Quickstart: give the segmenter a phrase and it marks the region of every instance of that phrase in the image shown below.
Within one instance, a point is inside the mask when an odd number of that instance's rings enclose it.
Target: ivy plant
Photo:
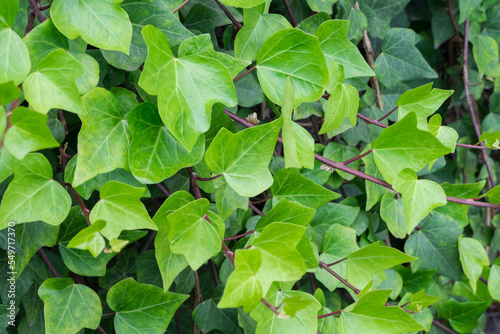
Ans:
[[[436,0],[2,0],[0,7],[0,263],[0,333],[133,333],[330,334],[387,333],[477,334],[494,332],[491,312],[500,306],[500,185],[500,88],[500,6],[496,1]]]

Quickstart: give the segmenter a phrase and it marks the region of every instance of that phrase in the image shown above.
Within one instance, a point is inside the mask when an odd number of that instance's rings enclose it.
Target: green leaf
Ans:
[[[389,230],[393,236],[400,239],[404,239],[407,234],[407,230],[406,223],[404,206],[403,201],[401,198],[396,199],[392,193],[386,193],[383,197],[380,206],[380,216],[386,223]]]
[[[262,3],[266,1],[267,0],[221,0],[221,1],[224,5],[236,7],[245,8],[251,8],[261,4]]]
[[[138,2],[134,0],[125,0],[120,4],[123,9],[127,13],[132,24],[132,36],[130,48],[130,53],[124,53],[119,51],[101,50],[101,52],[108,63],[118,68],[128,71],[136,71],[144,62],[147,55],[147,46],[141,34],[142,28],[147,25],[152,25],[161,30],[166,36],[171,47],[177,46],[185,39],[195,35],[187,29],[180,23],[178,18],[172,13],[168,6],[168,1],[156,0],[147,0]]]
[[[164,125],[158,113],[158,109],[152,103],[142,103],[130,111],[127,115],[127,122],[129,126],[132,139],[128,152],[130,164],[130,168],[135,177],[143,183],[158,183],[170,177],[176,173],[182,168],[192,166],[200,161],[203,157],[205,139],[203,135],[199,137],[194,147],[192,152],[188,152],[182,145],[177,142],[170,132]]]
[[[105,246],[105,242],[103,237],[99,232],[106,226],[106,222],[100,219],[90,226],[82,230],[76,235],[73,237],[67,246],[69,248],[75,248],[90,251],[93,256],[96,257],[101,253]]]
[[[221,187],[217,189],[215,196],[216,196],[216,203],[218,212],[221,218],[225,219],[229,217],[235,210],[239,208],[245,210],[248,208],[249,201],[248,197],[241,196],[237,193],[225,182]]]
[[[97,61],[91,56],[85,53],[75,52],[71,52],[71,55],[79,61],[86,71],[79,77],[75,81],[78,90],[81,95],[85,94],[89,92],[97,86],[99,82],[99,65]]]
[[[69,39],[74,39],[79,36],[88,43],[100,48],[108,50],[116,50],[124,52],[128,55],[132,36],[132,26],[127,14],[119,5],[123,0],[80,0],[74,1],[54,0],[51,6],[50,13],[55,26]]]
[[[482,133],[479,139],[479,141],[484,141],[485,145],[490,148],[499,149],[500,149],[500,131],[495,131],[497,132],[492,132],[490,133],[486,132]]]
[[[481,5],[482,1],[480,0],[459,0],[459,10],[460,14],[458,23],[460,24],[464,22],[466,18],[470,17],[473,12]]]
[[[368,29],[369,36],[373,38],[376,37],[382,39],[386,38],[386,34],[389,30],[391,26],[391,20],[399,13],[404,10],[404,9],[410,1],[408,0],[363,0],[359,2],[361,11],[366,17],[368,24]]]
[[[257,249],[252,248],[247,250],[237,250],[235,253],[235,271],[232,272],[224,288],[224,294],[218,305],[219,308],[237,307],[242,306],[247,313],[255,308],[260,302],[263,295],[262,287],[257,279],[256,275],[262,263],[262,257],[261,252]]]
[[[463,270],[465,274],[469,279],[470,284],[475,295],[476,289],[477,281],[480,277],[484,267],[491,265],[487,254],[482,244],[478,240],[471,238],[460,236],[458,242],[459,247],[460,261],[462,265]]]
[[[388,32],[384,39],[382,47],[382,52],[377,58],[374,65],[374,70],[379,81],[389,88],[393,88],[403,81],[418,79],[429,79],[436,78],[437,74],[429,65],[414,45],[415,33],[412,29],[396,28],[391,28]]]
[[[0,105],[6,105],[10,102],[20,97],[22,93],[20,89],[15,85],[13,81],[7,81],[7,82],[0,84]],[[0,135],[3,134],[3,131],[0,131]]]
[[[138,283],[132,278],[127,278],[114,285],[109,291],[106,298],[109,307],[116,312],[114,319],[115,331],[118,333],[130,333],[134,332],[145,333],[163,333],[173,317],[175,312],[179,307],[189,296],[168,292],[163,292],[162,289],[151,285]]]
[[[282,131],[284,155],[285,159],[285,167],[288,168],[292,167],[296,168],[300,168],[304,167],[310,169],[314,168],[314,140],[307,130],[301,126],[293,122],[292,117],[295,94],[290,77],[286,77],[283,99],[283,105],[281,110],[283,119],[283,127]]]
[[[445,146],[429,132],[417,129],[417,118],[415,113],[411,112],[398,122],[383,130],[377,139],[372,142],[373,155],[378,168],[387,182],[393,183],[396,177],[400,171],[406,168],[410,168],[416,171],[420,170],[431,161],[439,157],[451,152],[449,148]]]
[[[258,55],[260,50],[267,39],[275,33],[282,29],[292,28],[291,24],[282,16],[277,14],[262,14],[254,10],[247,10],[245,14],[244,24],[243,28],[238,31],[234,43],[234,48],[236,57],[241,59],[253,61]]]
[[[0,27],[3,26],[9,28],[13,25],[15,20],[18,13],[19,5],[18,6],[18,1],[14,0],[5,0],[0,10]]]
[[[493,262],[493,263],[490,269],[490,273],[488,279],[488,289],[492,297],[497,300],[500,300],[500,257]]]
[[[0,207],[0,230],[6,228],[9,221],[18,224],[41,220],[48,224],[55,226],[61,224],[68,214],[71,206],[71,198],[63,187],[57,182],[52,179],[52,168],[49,162],[43,155],[34,153],[35,154],[28,154],[15,168],[15,176],[13,181],[9,185],[3,197]]]
[[[199,199],[185,205],[167,216],[169,228],[168,237],[172,253],[182,254],[193,270],[197,270],[203,264],[220,251],[222,246],[221,241],[224,231],[224,224],[220,225],[220,218],[214,214],[208,212],[210,202],[205,199]],[[208,214],[209,220],[204,217]],[[192,246],[197,244],[197,248]]]
[[[171,50],[166,36],[160,30],[149,25],[143,28],[142,33],[148,47],[148,55],[138,84],[148,93],[152,95],[158,95],[158,103],[161,118],[174,137],[190,152],[193,148],[200,135],[208,130],[210,126],[211,109],[214,103],[219,102],[231,107],[237,104],[236,92],[229,73],[225,66],[217,60],[203,55],[190,55],[176,59]],[[177,92],[173,96],[171,92]]]
[[[30,72],[31,66],[28,49],[16,32],[9,28],[0,28],[0,83],[4,83],[12,80],[16,86],[23,82],[26,77]]]
[[[326,62],[320,47],[318,39],[297,29],[284,29],[279,31],[267,39],[263,45],[258,57],[257,64],[258,75],[262,90],[271,101],[279,105],[283,105],[283,94],[286,78],[290,76],[295,92],[295,107],[305,102],[311,102],[317,100],[321,97],[328,82],[328,75]]]
[[[421,312],[427,307],[433,304],[442,298],[435,297],[430,295],[428,295],[423,291],[419,291],[411,296],[411,303],[410,310],[416,312]]]
[[[385,246],[379,246],[379,242],[376,242],[348,255],[346,270],[348,282],[359,288],[364,288],[370,281],[373,274],[406,262],[411,262],[417,260],[418,258],[408,255],[397,250],[397,249]]]
[[[391,290],[375,290],[363,294],[355,304],[344,309],[340,315],[338,328],[339,334],[362,333],[368,333],[375,332],[387,334],[396,334],[419,331],[424,329],[413,317],[398,306],[384,306],[390,294]]]
[[[375,74],[366,62],[355,45],[349,41],[348,36],[350,21],[346,20],[330,20],[323,23],[318,29],[314,35],[319,39],[321,48],[326,58],[327,64],[333,62],[343,65],[345,77],[347,79],[354,77],[365,76],[375,76]]]
[[[71,278],[51,278],[44,281],[38,290],[38,294],[44,303],[45,331],[48,333],[75,333],[84,328],[88,328],[94,330],[98,327],[101,320],[102,310],[101,303],[97,294],[89,287],[79,284],[75,284]]]
[[[358,156],[361,154],[358,149],[354,147],[334,142],[330,142],[325,148],[323,152],[323,156],[328,159],[335,161],[343,162]],[[345,171],[336,170],[335,172],[341,177],[346,180],[350,180],[354,179],[354,175],[344,172]],[[361,162],[359,159],[349,164],[349,167],[358,170]]]
[[[312,208],[318,208],[324,204],[340,197],[340,195],[323,187],[301,175],[298,169],[292,168],[288,168],[284,169],[281,169],[274,174],[274,182],[271,187],[271,193],[276,201],[278,201],[283,198],[291,201],[295,201]],[[296,185],[302,185],[299,187]]]
[[[297,224],[302,226],[306,226],[311,220],[314,217],[316,210],[312,208],[303,205],[297,202],[293,201],[289,201],[286,199],[281,199],[277,204],[258,221],[255,230],[260,231],[270,224],[274,222],[279,222]]]
[[[100,194],[101,200],[95,205],[90,214],[90,220],[93,224],[100,220],[106,221],[106,226],[101,230],[101,234],[109,240],[119,237],[121,231],[126,230],[131,230],[145,228],[153,230],[158,230],[157,226],[152,221],[145,207],[140,201],[140,197],[144,193],[144,189],[135,187],[122,183],[114,181],[108,181],[102,188]]]
[[[55,26],[49,17],[46,21],[36,26],[25,36],[23,40],[28,49],[31,62],[31,66],[32,70],[36,70],[37,64],[51,52],[58,49],[69,50],[69,45],[68,40]]]
[[[317,12],[324,12],[331,15],[332,13],[332,9],[333,5],[338,1],[336,0],[307,0],[307,2],[312,11]]]
[[[125,114],[116,97],[110,92],[102,88],[96,88],[82,98],[87,114],[80,116],[82,120],[82,127],[78,136],[78,156],[72,185],[76,187],[93,178],[99,174],[110,172],[117,168],[129,169],[127,154],[129,143],[129,135],[128,126],[125,118]]]
[[[96,257],[88,250],[84,250],[72,248],[68,248],[68,242],[61,242],[59,245],[59,251],[65,266],[70,270],[76,274],[84,276],[106,276],[107,264],[116,254],[110,253],[109,254],[102,252]]]
[[[453,329],[460,333],[468,333],[477,327],[478,323],[478,318],[484,313],[491,303],[491,301],[485,302],[469,302],[461,303],[452,298],[450,298],[441,308],[439,314],[443,318],[448,319]]]
[[[500,185],[499,185],[492,188],[486,193],[483,195],[481,196],[488,197],[489,203],[500,204]]]
[[[268,168],[282,123],[281,118],[267,124],[246,129],[235,134],[224,128],[221,129],[210,145],[206,152],[205,157],[206,164],[212,172],[219,174],[223,174],[226,181],[239,195],[246,197],[252,197],[259,194],[271,186],[273,182]]]
[[[463,230],[454,220],[444,216],[438,215],[433,215],[427,221],[423,223],[420,230],[412,234],[405,244],[405,252],[410,255],[416,256],[420,259],[412,263],[412,271],[438,268],[437,273],[456,280],[460,280],[461,274],[458,247],[458,239]]]
[[[82,115],[86,114],[75,80],[84,73],[84,69],[80,62],[64,50],[57,49],[51,52],[40,61],[37,66],[37,70],[29,75],[24,82],[23,85],[26,98],[30,104],[30,107],[42,113],[46,113],[52,108],[60,108]]]
[[[419,180],[415,172],[412,169],[408,168],[399,172],[399,173],[394,182],[393,187],[402,194],[403,203],[406,220],[406,231],[409,235],[420,222],[423,219],[436,207],[446,205],[447,203],[446,194],[439,184],[433,181],[427,180]]]
[[[398,99],[396,103],[398,107],[398,118],[401,119],[411,112],[415,112],[417,117],[417,127],[422,130],[427,130],[427,118],[435,112],[444,102],[447,98],[453,94],[454,90],[443,90],[435,88],[432,90],[433,82],[427,84],[405,92]]]
[[[321,307],[320,303],[310,294],[300,291],[280,291],[265,299],[271,304],[276,307],[283,303],[286,298],[301,298],[309,304],[306,307],[296,312],[295,316],[285,319],[281,318],[271,311],[268,307],[261,303],[249,315],[258,322],[255,334],[274,334],[285,333],[308,334],[317,334],[318,322],[317,315]]]
[[[47,148],[59,147],[59,143],[54,139],[47,125],[47,116],[23,107],[18,107],[12,112],[11,119],[11,126],[5,135],[4,141],[5,147],[11,154],[19,160],[21,160],[30,152],[36,151]]]

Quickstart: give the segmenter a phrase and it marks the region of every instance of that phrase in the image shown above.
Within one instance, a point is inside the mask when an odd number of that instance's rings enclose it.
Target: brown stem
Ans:
[[[115,312],[109,312],[111,313],[106,313],[102,314],[102,317],[115,315],[117,313]]]
[[[177,7],[172,10],[172,13],[176,13],[177,12],[187,4],[190,0],[186,0],[184,1]]]
[[[297,26],[297,24],[292,11],[289,3],[288,0],[283,0],[285,6],[288,14],[289,15],[292,26],[295,27]]]
[[[29,15],[28,20],[24,35],[25,37],[34,27],[34,22],[36,17],[34,12],[32,10]]]
[[[215,1],[223,11],[225,14],[231,21],[236,28],[238,30],[242,28],[242,26],[232,15],[222,3],[219,2],[221,1],[216,0]]]
[[[39,7],[38,6],[35,2],[35,0],[28,0],[32,9],[32,10],[41,23],[43,23],[46,19],[42,14]]]
[[[309,273],[309,276],[312,289],[313,294],[315,294],[316,290],[315,278],[314,273]]]
[[[105,330],[99,325],[97,328],[97,331],[102,334],[107,334]]]
[[[331,269],[330,269],[326,263],[319,261],[319,263],[320,267],[321,267],[327,271],[341,282],[350,289],[357,294],[361,293],[359,292],[361,291],[349,283],[335,272]]]
[[[461,38],[460,31],[459,33],[458,27],[454,18],[451,2],[451,0],[447,0],[447,8],[446,10],[450,18],[455,35],[456,40],[460,40]]]
[[[199,176],[195,173],[195,174],[194,178],[199,181],[209,181],[214,180],[222,176],[224,174],[219,174],[208,178],[204,178]]]
[[[357,116],[358,117],[365,121],[365,122],[376,125],[383,128],[387,128],[389,126],[384,124],[383,124],[376,120],[374,120],[365,116],[360,113],[358,113]]]
[[[210,269],[211,271],[215,286],[218,287],[220,284],[217,272],[217,269],[214,261],[210,259],[209,262]]]
[[[163,184],[159,183],[155,184],[160,191],[168,198],[168,197],[172,195],[171,194],[166,188]]]
[[[433,324],[438,327],[440,328],[448,333],[453,334],[457,334],[456,332],[445,326],[440,323],[439,321],[433,320]]]
[[[389,116],[396,110],[398,109],[398,106],[397,106],[394,108],[389,112],[379,119],[376,121],[380,122]]]
[[[335,265],[344,261],[348,259],[346,258],[342,258],[344,259],[341,259],[332,263],[326,265],[330,267],[331,266]]]
[[[234,252],[231,251],[223,241],[222,244],[222,248],[226,257],[229,259],[233,266],[234,268]]]
[[[279,312],[276,307],[270,304],[266,299],[262,298],[261,301],[264,305],[265,305],[273,312],[277,315],[279,315]]]
[[[249,231],[245,233],[231,237],[225,238],[224,241],[228,241],[235,240],[242,238],[255,232],[256,231],[252,230],[250,231]]]
[[[48,4],[48,5],[40,7],[40,11],[43,11],[49,9],[51,6],[51,4]]]
[[[57,272],[56,270],[45,253],[42,247],[38,251],[39,254],[44,262],[45,263],[52,274],[53,276],[59,278],[60,276]]]
[[[262,217],[265,215],[256,207],[251,203],[249,203],[249,207],[256,213]]]
[[[331,316],[338,314],[339,314],[343,311],[341,310],[337,310],[339,311],[336,311],[329,313],[321,315],[320,314],[317,318],[319,319]]]
[[[238,76],[234,79],[233,78],[233,82],[235,82],[239,80],[250,73],[256,69],[256,66],[254,66],[252,67],[245,72]]]
[[[473,145],[457,143],[456,146],[464,147],[473,149],[488,150],[495,150],[492,148],[490,148],[482,146]]]
[[[250,201],[251,204],[257,204],[265,202],[272,198],[274,196],[270,196],[270,197],[260,200],[254,201]]]
[[[193,189],[194,194],[196,199],[198,199],[202,198],[201,194],[197,181],[196,177],[197,175],[191,167],[188,167],[187,169],[190,176],[191,182]]]
[[[360,155],[350,159],[344,162],[342,162],[343,165],[347,165],[355,161],[360,159],[373,152],[373,150],[371,149],[366,152]]]

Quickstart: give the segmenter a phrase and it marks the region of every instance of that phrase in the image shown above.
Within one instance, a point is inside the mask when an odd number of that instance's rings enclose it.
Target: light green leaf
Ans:
[[[464,22],[466,18],[470,17],[473,12],[481,5],[482,1],[480,0],[459,0],[459,10],[460,14],[458,23],[460,24]]]
[[[0,28],[0,83],[4,83],[12,80],[17,86],[23,81],[30,72],[31,64],[28,49],[16,32],[9,28]]]
[[[13,156],[5,149],[1,149],[0,152],[0,182],[2,182],[15,172],[14,171],[14,170],[18,160]]]
[[[402,194],[403,203],[406,220],[406,231],[409,235],[420,222],[423,219],[436,207],[446,205],[447,203],[446,194],[439,184],[433,181],[427,180],[419,180],[414,170],[408,168],[400,171],[394,182],[393,187]]]
[[[70,334],[75,333],[85,328],[96,330],[101,320],[102,310],[101,303],[97,293],[87,286],[80,284],[75,284],[71,278],[49,278],[43,282],[38,291],[38,295],[44,301],[45,332],[50,333],[55,333]]]
[[[93,256],[96,257],[101,253],[105,246],[105,242],[103,237],[99,232],[106,226],[106,222],[100,219],[90,226],[85,228],[76,234],[71,240],[67,246],[69,248],[75,248],[90,251]]]
[[[416,79],[430,79],[438,77],[436,73],[429,65],[414,45],[415,34],[414,30],[401,28],[391,28],[388,32],[384,39],[382,47],[382,52],[377,58],[374,65],[374,70],[379,81],[389,88],[393,88],[401,83],[401,81],[406,81]]]
[[[500,204],[500,185],[497,185],[491,189],[486,193],[481,197],[488,197],[489,202],[492,203],[496,204]]]
[[[256,59],[263,44],[268,38],[281,29],[292,28],[291,24],[282,16],[277,14],[262,14],[255,10],[249,10],[245,12],[244,27],[238,31],[234,43],[234,48],[236,57],[242,59],[252,61]]]
[[[190,152],[193,148],[200,135],[208,130],[210,126],[211,110],[214,103],[219,102],[231,107],[237,104],[236,92],[229,71],[219,61],[204,55],[191,55],[180,58],[175,58],[171,50],[166,36],[160,30],[150,25],[143,28],[142,33],[148,47],[148,55],[138,84],[148,93],[152,95],[158,95],[158,103],[161,118],[174,137]]]
[[[321,97],[328,82],[328,78],[327,65],[323,54],[320,47],[318,39],[314,36],[309,35],[297,29],[284,29],[279,31],[267,39],[263,45],[258,57],[257,64],[258,77],[263,91],[270,100],[275,103],[281,105],[283,104],[283,94],[286,78],[290,76],[295,92],[295,102],[294,107],[306,102],[311,102],[317,100]]]
[[[129,143],[129,133],[124,111],[115,96],[110,92],[102,88],[96,88],[82,98],[87,114],[81,116],[82,122],[82,127],[78,136],[78,157],[73,180],[73,186],[76,187],[93,178],[99,174],[107,173],[117,168],[129,169],[127,154]]]
[[[219,308],[237,307],[242,306],[247,313],[255,308],[260,303],[263,293],[261,285],[257,279],[256,274],[261,266],[262,260],[261,252],[257,249],[252,248],[247,250],[237,250],[235,253],[235,271],[231,273],[224,289],[224,293],[218,305]]]
[[[465,274],[469,279],[470,284],[475,295],[476,289],[477,281],[480,277],[484,266],[489,266],[490,262],[487,254],[482,244],[478,240],[471,238],[460,236],[458,242],[459,247],[460,261],[462,265],[463,270]]]
[[[262,125],[246,129],[235,134],[224,128],[221,129],[210,145],[206,152],[205,157],[206,164],[212,172],[219,174],[223,174],[226,181],[239,195],[246,197],[254,197],[270,187],[273,182],[268,166],[272,157],[275,145],[282,123],[281,118],[272,122]]]
[[[265,2],[267,0],[221,0],[221,1],[224,5],[236,7],[245,8],[251,8],[261,4]]]
[[[454,330],[460,333],[468,333],[473,330],[478,326],[478,318],[484,313],[491,303],[491,301],[483,302],[467,302],[461,303],[452,298],[450,298],[441,308],[438,315],[442,318],[449,319],[450,324]]]
[[[166,329],[176,311],[180,306],[189,296],[169,292],[165,292],[160,288],[147,284],[142,284],[138,283],[132,278],[127,278],[112,286],[107,295],[106,300],[110,308],[115,312],[114,321],[115,331],[118,333],[163,333]]]
[[[91,56],[85,53],[75,52],[71,52],[71,55],[79,61],[85,70],[83,74],[75,80],[76,85],[80,94],[82,95],[88,93],[98,85],[99,81],[99,65],[97,61]]]
[[[118,253],[119,252],[128,244],[129,244],[129,241],[127,240],[121,240],[116,238],[112,238],[114,239],[109,240],[112,252]]]
[[[200,136],[192,152],[188,152],[185,148],[176,141],[168,129],[164,126],[158,113],[158,109],[152,103],[142,103],[130,111],[127,115],[127,121],[129,126],[132,139],[128,153],[130,164],[130,168],[135,177],[143,183],[158,183],[170,177],[176,173],[182,168],[195,165],[203,158],[205,140],[204,135]]]
[[[402,198],[396,199],[393,194],[388,192],[383,197],[380,206],[380,216],[386,223],[389,230],[395,238],[403,239],[407,236],[407,231],[404,206]]]
[[[21,91],[14,83],[13,81],[7,81],[7,82],[0,84],[0,105],[6,105],[10,102],[20,97],[22,92]],[[0,134],[4,133],[0,130]]]
[[[37,70],[29,75],[26,79],[23,84],[26,99],[30,102],[30,107],[42,113],[46,113],[52,108],[60,108],[82,115],[86,114],[75,80],[84,73],[84,69],[80,62],[64,50],[58,49],[51,52],[40,61],[37,66]]]
[[[294,168],[288,168],[284,169],[281,169],[274,174],[274,182],[271,187],[271,193],[276,201],[278,201],[283,198],[291,201],[295,201],[307,206],[315,209],[328,202],[340,197],[340,195],[323,187],[301,175],[298,169]]]
[[[169,229],[168,236],[170,243],[170,248],[173,253],[182,254],[193,270],[197,270],[202,265],[221,250],[222,245],[221,241],[225,229],[222,221],[222,229],[220,223],[221,219],[212,213],[208,213],[210,202],[205,199],[199,199],[185,205],[167,216]],[[194,243],[198,247],[191,247]],[[209,219],[204,218],[207,214]]]
[[[144,188],[138,188],[122,183],[114,181],[108,181],[102,188],[100,192],[100,201],[95,205],[90,214],[90,220],[93,224],[100,220],[106,221],[106,226],[101,230],[101,234],[109,240],[119,237],[122,230],[132,230],[144,228],[154,230],[159,230],[151,219],[145,207],[140,201],[141,196],[144,192]]]
[[[4,26],[8,28],[12,27],[16,18],[18,13],[19,5],[17,0],[5,0],[2,5],[0,9],[0,27]]]
[[[41,220],[50,225],[57,225],[61,224],[68,214],[71,206],[71,198],[64,188],[57,182],[52,179],[52,168],[48,160],[41,154],[34,153],[28,155],[19,163],[15,167],[15,176],[13,181],[9,185],[3,197],[0,207],[0,230],[7,227],[8,222],[14,222],[17,224]]]
[[[376,242],[361,249],[347,256],[347,265],[346,269],[347,277],[347,281],[360,289],[365,287],[370,282],[373,274],[395,266],[400,264],[417,260],[418,258],[408,255],[397,250],[397,249],[385,246],[379,246],[379,242]]]
[[[118,68],[128,71],[136,71],[144,62],[147,55],[147,46],[141,34],[142,27],[150,24],[161,30],[166,36],[171,47],[177,46],[185,39],[194,36],[189,30],[184,27],[176,16],[171,11],[168,6],[168,1],[158,0],[143,0],[139,2],[134,0],[124,0],[120,5],[127,13],[132,24],[132,38],[130,48],[130,53],[127,54],[119,51],[101,50],[101,52],[108,63]]]
[[[19,160],[21,160],[30,152],[37,151],[42,149],[58,147],[59,143],[54,139],[47,125],[47,116],[23,107],[18,107],[12,112],[11,119],[11,126],[5,135],[4,141],[5,147],[11,154]]]
[[[411,296],[411,303],[410,310],[416,312],[421,312],[427,307],[433,304],[442,298],[435,297],[430,295],[427,295],[423,290],[416,293]]]
[[[237,193],[225,182],[221,187],[217,189],[215,196],[216,196],[216,203],[218,212],[222,219],[226,219],[238,208],[245,210],[248,208],[249,201],[248,197],[241,196]]]
[[[270,224],[274,222],[280,222],[296,224],[300,225],[305,226],[309,223],[314,216],[316,210],[312,208],[303,205],[297,202],[293,201],[289,201],[283,198],[268,212],[259,220],[255,228],[256,231],[260,231]]]
[[[80,36],[88,43],[100,48],[108,50],[116,50],[124,52],[128,54],[132,36],[132,26],[127,14],[119,5],[123,0],[78,0],[74,1],[54,0],[51,6],[50,13],[55,26],[69,39],[74,39]]]
[[[366,210],[370,210],[376,203],[378,203],[389,190],[382,186],[368,181],[365,185],[367,195]],[[383,175],[379,170],[375,162],[373,154],[370,154],[362,158],[365,165],[365,173],[371,176],[377,177],[378,178],[383,179]]]
[[[496,131],[490,133],[486,132],[482,133],[479,139],[479,141],[484,141],[485,145],[490,148],[499,149],[500,149],[500,131]]]
[[[330,20],[323,23],[318,29],[315,34],[319,39],[321,48],[326,58],[327,64],[334,62],[342,65],[344,69],[345,79],[362,76],[375,76],[375,74],[366,62],[355,45],[348,40],[348,34],[350,22],[347,20]]]
[[[490,273],[488,279],[488,289],[492,297],[497,300],[500,300],[500,257],[493,262],[493,263],[490,269]]]
[[[342,311],[339,321],[338,329],[340,334],[363,333],[373,333],[396,334],[419,331],[424,329],[413,317],[398,306],[384,306],[392,290],[375,290],[363,294],[355,304],[348,307]]]
[[[373,155],[378,168],[387,182],[392,183],[400,171],[406,168],[410,168],[417,171],[420,170],[431,161],[452,151],[445,146],[429,132],[417,129],[417,118],[415,113],[411,112],[398,122],[383,130],[377,139],[372,142]]]
[[[398,113],[398,118],[401,119],[411,112],[415,112],[417,117],[417,127],[422,130],[427,130],[427,118],[435,112],[444,102],[447,98],[453,94],[454,90],[443,90],[435,88],[432,90],[433,82],[427,84],[405,92],[397,99]]]
[[[281,110],[283,119],[283,127],[282,131],[284,155],[285,159],[285,167],[288,168],[292,167],[299,168],[306,167],[304,168],[313,169],[314,165],[314,140],[307,130],[306,130],[299,125],[293,122],[292,117],[295,93],[289,76],[286,79],[283,98],[283,105]]]

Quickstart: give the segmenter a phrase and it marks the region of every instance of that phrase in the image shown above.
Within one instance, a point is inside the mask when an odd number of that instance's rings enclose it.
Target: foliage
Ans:
[[[486,312],[500,303],[500,167],[499,162],[500,136],[500,5],[490,0],[219,0],[3,0],[0,6],[0,199],[1,333],[256,333],[344,333],[483,333],[486,329]]]

